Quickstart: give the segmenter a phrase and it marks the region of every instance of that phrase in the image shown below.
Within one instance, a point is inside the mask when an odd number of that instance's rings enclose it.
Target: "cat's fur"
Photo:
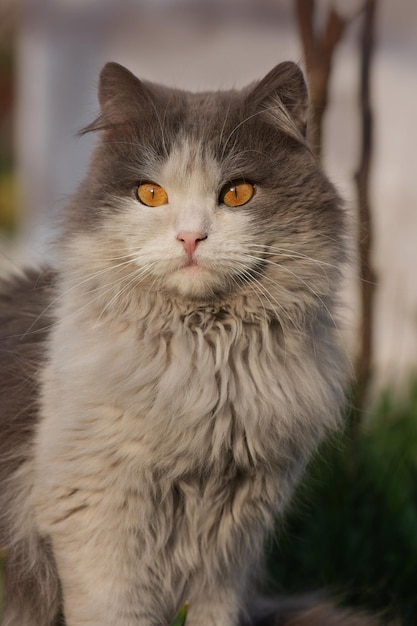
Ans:
[[[86,178],[67,209],[56,268],[12,281],[1,298],[0,394],[1,402],[0,470],[2,479],[0,542],[8,548],[3,626],[51,626],[64,621],[69,626],[166,626],[186,599],[190,604],[187,626],[234,626],[249,615],[248,599],[259,567],[265,538],[288,500],[312,451],[325,433],[339,422],[346,368],[335,324],[335,306],[345,252],[344,217],[339,197],[318,166],[304,139],[307,97],[303,75],[295,65],[284,62],[259,83],[240,91],[192,94],[143,83],[122,67],[109,63],[101,74],[99,92],[101,115],[88,129],[101,135]],[[249,204],[233,209],[218,203],[221,187],[237,178],[255,182],[257,191]],[[134,193],[140,181],[155,181],[167,190],[170,204],[155,209],[140,204]],[[178,233],[204,233],[193,255],[199,266],[187,267],[188,259]]]

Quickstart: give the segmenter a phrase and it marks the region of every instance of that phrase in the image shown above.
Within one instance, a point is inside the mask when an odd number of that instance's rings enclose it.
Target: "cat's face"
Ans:
[[[303,137],[306,108],[305,86],[299,70],[291,64],[279,65],[259,84],[240,92],[193,94],[143,84],[121,67],[110,63],[102,72],[100,90],[102,115],[91,127],[103,133],[89,174],[73,204],[68,229],[72,234],[84,268],[106,284],[119,284],[124,293],[148,289],[176,295],[187,300],[210,301],[229,298],[238,291],[255,292],[263,307],[282,307],[285,300],[292,301],[301,293],[324,295],[340,255],[342,219],[336,194],[316,165]]]

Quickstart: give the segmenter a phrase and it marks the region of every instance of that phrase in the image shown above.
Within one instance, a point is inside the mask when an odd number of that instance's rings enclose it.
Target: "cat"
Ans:
[[[118,64],[108,63],[101,72],[99,84],[100,115],[84,132],[96,132],[99,138],[84,181],[66,209],[53,267],[31,270],[3,285],[0,303],[1,498],[0,544],[7,548],[3,626],[167,626],[185,601],[190,601],[186,626],[234,626],[255,621],[249,601],[261,573],[265,541],[286,505],[312,452],[326,433],[340,425],[349,370],[337,330],[338,291],[346,258],[346,220],[340,196],[321,170],[306,141],[308,98],[303,74],[296,64],[284,61],[256,83],[238,91],[190,93],[142,81]],[[273,613],[261,623],[284,623]],[[343,623],[322,615],[315,623]]]

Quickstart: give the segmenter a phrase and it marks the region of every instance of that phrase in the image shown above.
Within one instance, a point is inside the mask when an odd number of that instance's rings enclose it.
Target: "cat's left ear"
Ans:
[[[98,97],[100,105],[100,116],[81,133],[104,130],[110,131],[116,128],[119,132],[128,126],[130,120],[143,118],[154,106],[154,96],[148,83],[143,82],[127,69],[117,63],[110,62],[105,65],[100,74],[98,92]]]
[[[247,97],[247,103],[257,111],[264,111],[271,122],[275,123],[285,132],[296,139],[300,139],[300,135],[305,139],[306,133],[308,110],[308,93],[302,70],[294,62],[283,62],[271,70],[250,92]]]

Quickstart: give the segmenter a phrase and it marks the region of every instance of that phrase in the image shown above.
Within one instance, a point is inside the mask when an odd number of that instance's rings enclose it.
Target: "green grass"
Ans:
[[[347,603],[382,611],[388,616],[400,616],[404,626],[415,626],[417,620],[417,385],[414,385],[407,400],[396,401],[387,393],[376,409],[365,421],[365,425],[354,436],[349,431],[331,442],[325,443],[312,463],[282,528],[277,533],[269,559],[271,575],[276,589],[287,592],[325,588],[342,596]]]
[[[174,619],[170,626],[185,626],[187,615],[188,607],[188,603],[185,603],[181,608]]]

